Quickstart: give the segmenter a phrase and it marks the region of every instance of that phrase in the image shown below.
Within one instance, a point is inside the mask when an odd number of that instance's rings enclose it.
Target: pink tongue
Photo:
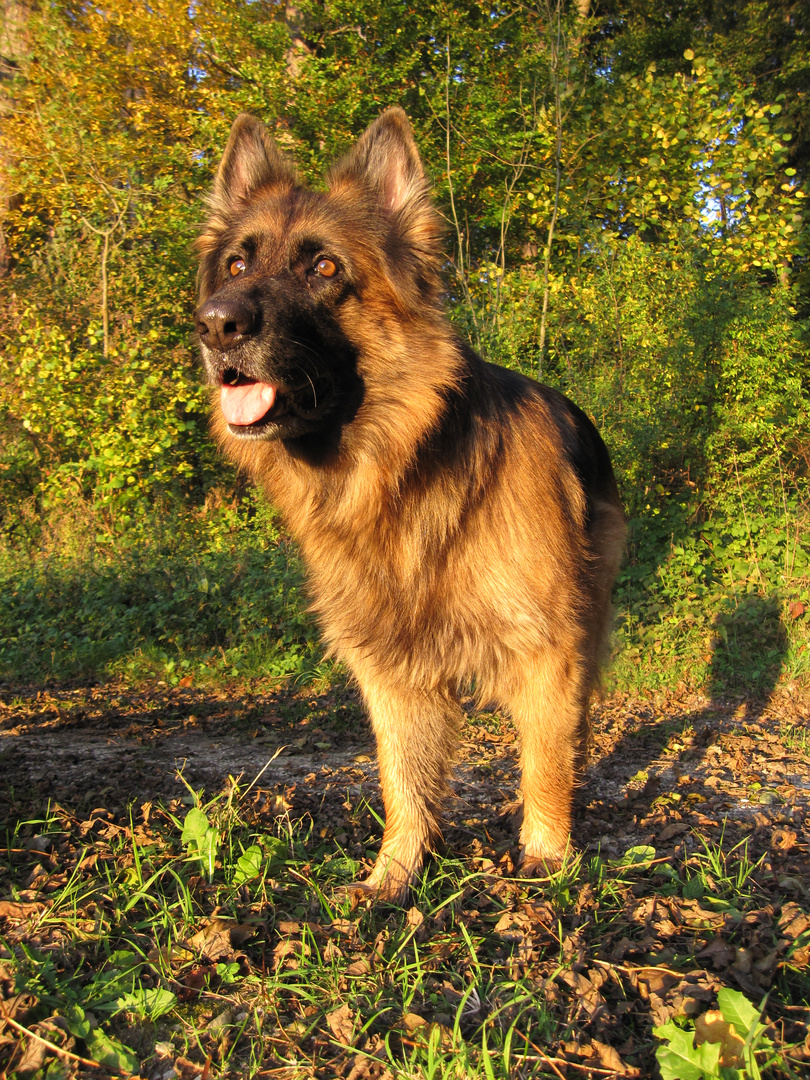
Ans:
[[[246,426],[259,421],[273,406],[276,396],[276,390],[273,385],[261,382],[254,382],[236,386],[221,384],[221,410],[228,423],[237,426]]]

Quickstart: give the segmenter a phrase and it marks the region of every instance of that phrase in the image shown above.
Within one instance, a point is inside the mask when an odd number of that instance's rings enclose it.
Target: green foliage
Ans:
[[[787,613],[808,600],[808,474],[810,357],[806,324],[808,232],[803,70],[796,51],[803,27],[750,0],[730,22],[677,3],[664,21],[650,5],[625,2],[583,20],[576,5],[548,3],[501,13],[474,0],[409,8],[378,0],[330,5],[161,1],[135,11],[123,0],[89,7],[57,3],[31,10],[24,56],[0,137],[0,190],[9,194],[3,225],[11,261],[2,283],[0,421],[0,679],[158,674],[170,681],[247,673],[298,678],[316,665],[313,629],[302,614],[297,564],[274,523],[237,512],[244,539],[203,519],[212,497],[229,502],[235,481],[206,436],[206,398],[193,365],[194,270],[191,250],[207,188],[234,115],[245,109],[262,116],[311,180],[389,103],[407,108],[449,228],[448,298],[455,321],[493,359],[541,377],[566,391],[595,419],[611,450],[630,521],[629,560],[619,588],[620,683],[645,686],[685,678],[718,690],[742,678],[763,690],[810,670],[807,620]],[[779,54],[785,63],[775,76],[764,58]]]
[[[212,827],[206,813],[196,806],[190,809],[185,819],[181,836],[181,842],[189,851],[189,858],[199,863],[209,882],[213,881],[214,866],[218,848],[219,837],[216,829]]]
[[[264,855],[260,845],[252,844],[245,849],[237,861],[233,873],[232,882],[235,886],[239,886],[258,877],[261,873],[264,860]]]
[[[740,992],[729,988],[723,988],[718,993],[718,1012],[705,1014],[694,1024],[685,1029],[671,1021],[654,1029],[654,1035],[666,1042],[655,1051],[663,1080],[760,1080],[762,1074],[755,1055],[757,1051],[767,1051],[773,1044],[764,1034],[766,1027],[761,1021],[762,1009],[757,1010]]]
[[[132,524],[133,514],[146,512],[160,497],[183,496],[196,480],[201,457],[209,453],[204,435],[206,397],[192,370],[189,350],[176,348],[167,363],[166,350],[155,329],[123,356],[114,347],[106,358],[100,349],[100,327],[91,322],[84,342],[77,342],[57,327],[44,325],[33,311],[22,318],[17,339],[16,363],[5,385],[0,385],[0,425],[17,430],[28,443],[26,457],[33,460],[40,479],[35,492],[45,508],[64,502],[66,492],[86,499],[104,512],[107,521],[124,528]],[[7,507],[14,507],[12,486],[18,469],[11,468],[11,483],[6,480]]]
[[[94,678],[122,674],[130,678],[156,676],[176,686],[183,678],[201,682],[238,676],[299,677],[316,667],[318,654],[314,624],[305,616],[298,561],[264,505],[249,499],[188,517],[160,513],[155,521],[142,522],[140,536],[132,528],[122,541],[110,536],[101,517],[80,502],[60,519],[54,512],[42,546],[26,553],[14,548],[0,549],[0,679],[15,681],[74,677]]]

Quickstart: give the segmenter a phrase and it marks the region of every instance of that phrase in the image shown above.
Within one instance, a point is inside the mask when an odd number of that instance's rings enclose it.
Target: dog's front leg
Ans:
[[[522,873],[532,876],[555,870],[562,863],[570,844],[571,805],[578,764],[581,760],[586,732],[589,689],[586,665],[573,645],[566,649],[559,645],[554,651],[525,659],[520,671],[507,682],[509,689],[502,697],[502,703],[511,714],[520,732],[523,804],[521,843],[523,851]]]
[[[381,680],[364,680],[362,687],[376,738],[380,778],[385,812],[385,827],[382,845],[370,878],[352,888],[386,901],[398,903],[405,899],[409,886],[420,869],[425,855],[439,833],[442,807],[449,792],[447,781],[463,714],[457,702],[449,693],[429,692],[395,686]]]

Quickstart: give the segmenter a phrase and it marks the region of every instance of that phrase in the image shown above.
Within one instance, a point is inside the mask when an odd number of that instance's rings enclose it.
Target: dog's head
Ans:
[[[330,170],[324,192],[302,186],[291,163],[282,155],[263,123],[244,113],[236,120],[215,180],[208,223],[197,243],[201,257],[196,325],[207,379],[219,392],[219,406],[229,434],[240,439],[290,439],[335,435],[361,408],[369,378],[379,379],[386,352],[397,354],[395,339],[405,324],[437,305],[440,224],[430,202],[429,188],[405,113],[394,107],[371,125],[348,155]]]

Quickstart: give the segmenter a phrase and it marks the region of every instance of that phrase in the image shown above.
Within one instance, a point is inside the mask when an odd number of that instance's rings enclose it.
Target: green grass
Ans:
[[[298,557],[266,507],[249,499],[235,512],[206,516],[176,514],[161,525],[160,514],[140,530],[118,537],[90,532],[72,522],[43,550],[28,551],[7,547],[0,553],[0,681],[31,683],[70,679],[93,680],[122,676],[131,682],[160,677],[174,686],[185,678],[200,684],[230,678],[312,678],[321,668],[315,628],[306,615]]]
[[[213,799],[191,790],[166,808],[146,806],[123,821],[90,828],[56,806],[43,819],[19,821],[8,834],[2,866],[3,892],[12,904],[32,905],[2,944],[2,974],[27,1001],[17,1049],[37,1045],[27,1032],[49,1033],[36,1076],[75,1076],[79,1057],[100,1062],[110,1075],[146,1074],[184,1060],[219,1076],[345,1076],[363,1060],[381,1076],[494,1080],[545,1075],[566,1066],[559,1047],[577,1048],[598,1069],[613,1060],[608,1041],[621,1046],[624,1063],[647,1077],[657,1045],[638,1005],[628,1011],[640,978],[667,978],[671,986],[690,974],[695,950],[714,938],[718,905],[694,918],[695,899],[716,896],[742,948],[747,941],[743,914],[767,903],[770,891],[760,861],[748,858],[746,846],[701,838],[693,853],[662,860],[653,847],[634,849],[618,860],[577,857],[547,880],[530,884],[453,857],[436,858],[417,887],[408,909],[351,909],[334,901],[335,889],[359,872],[358,861],[314,830],[312,820],[277,819],[272,831],[256,811],[251,788],[233,781]],[[645,935],[634,913],[657,896],[686,904],[684,926],[666,930],[676,947],[616,965],[602,961],[605,944]],[[775,1052],[768,1038],[760,1061],[769,1076],[793,1077],[784,1038]],[[49,865],[36,902],[24,884],[33,866]],[[792,993],[795,1008],[808,1007],[806,987]],[[369,846],[379,841],[361,825],[357,835]]]
[[[94,681],[122,677],[131,683],[160,679],[171,685],[211,684],[230,679],[328,679],[331,667],[323,662],[316,627],[306,613],[306,598],[297,554],[272,511],[254,494],[202,513],[170,507],[120,534],[106,530],[88,506],[57,516],[33,546],[0,546],[0,683],[37,684],[68,680]],[[616,590],[616,649],[608,686],[644,693],[683,685],[718,695],[740,689],[766,696],[779,681],[804,680],[810,675],[810,586],[793,537],[791,573],[786,572],[784,543],[763,542],[759,551],[750,543],[751,515],[748,530],[689,522],[688,506],[668,502],[645,518],[631,521],[628,556]],[[774,518],[772,532],[789,535]]]

